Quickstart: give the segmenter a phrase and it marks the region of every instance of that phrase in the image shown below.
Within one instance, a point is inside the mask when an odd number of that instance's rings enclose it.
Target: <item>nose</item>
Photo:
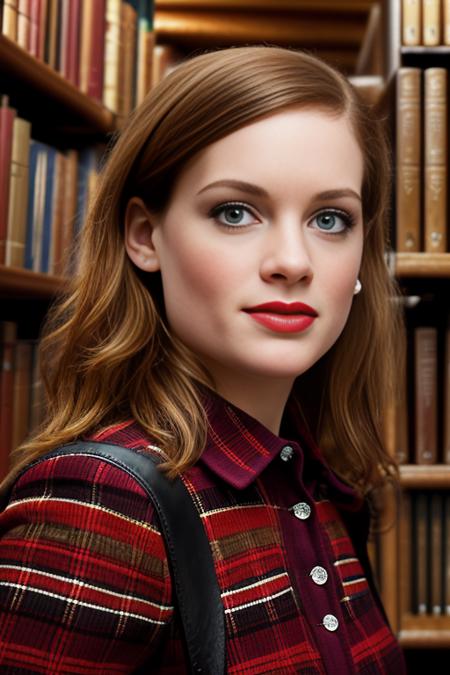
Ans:
[[[313,276],[313,267],[307,240],[301,224],[296,220],[290,219],[281,223],[273,224],[267,236],[261,261],[260,274],[264,281],[271,282],[279,280],[290,286],[300,281],[310,282]]]

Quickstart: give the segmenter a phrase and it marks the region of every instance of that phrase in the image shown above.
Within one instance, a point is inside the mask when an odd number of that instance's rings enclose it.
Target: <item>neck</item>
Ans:
[[[224,372],[224,377],[216,380],[217,392],[225,399],[257,420],[273,433],[278,436],[285,406],[292,388],[292,381],[280,380],[247,376],[237,382]]]

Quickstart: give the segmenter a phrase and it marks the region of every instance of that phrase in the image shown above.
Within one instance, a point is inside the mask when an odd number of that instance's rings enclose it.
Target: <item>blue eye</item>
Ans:
[[[254,223],[255,222],[255,218],[247,206],[243,204],[230,202],[218,206],[211,210],[210,216],[215,218],[220,224],[226,227],[233,228],[245,227]]]
[[[333,210],[326,210],[314,216],[313,221],[317,223],[317,229],[333,234],[340,234],[350,229],[354,224],[351,214],[343,211]]]

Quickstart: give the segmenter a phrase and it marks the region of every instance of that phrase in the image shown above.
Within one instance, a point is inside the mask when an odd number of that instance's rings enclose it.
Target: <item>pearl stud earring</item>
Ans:
[[[354,291],[354,295],[355,295],[359,294],[362,289],[362,285],[359,279],[357,279],[355,285]]]

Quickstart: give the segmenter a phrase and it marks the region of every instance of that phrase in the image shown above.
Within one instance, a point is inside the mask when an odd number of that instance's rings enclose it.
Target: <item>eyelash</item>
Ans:
[[[320,211],[312,216],[315,218],[325,214],[332,214],[341,217],[345,225],[346,229],[340,232],[328,232],[329,235],[335,236],[344,234],[355,226],[356,222],[355,218],[352,213],[334,208],[328,208]],[[209,212],[208,216],[217,219],[217,216],[226,209],[232,207],[236,207],[241,208],[254,215],[249,206],[245,203],[232,201],[223,203],[216,206]],[[229,225],[218,220],[220,226],[228,230],[237,231],[235,230],[243,229],[247,225]],[[326,230],[322,230],[323,232],[327,232]]]

